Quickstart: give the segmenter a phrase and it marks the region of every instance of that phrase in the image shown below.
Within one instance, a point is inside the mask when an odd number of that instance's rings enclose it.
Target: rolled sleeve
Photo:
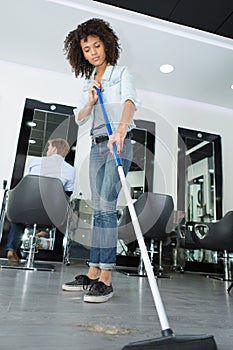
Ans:
[[[88,82],[85,82],[83,87],[82,90],[81,94],[78,100],[77,106],[73,111],[75,118],[75,122],[76,122],[78,126],[80,126],[84,124],[90,119],[91,115],[91,113],[83,119],[80,122],[78,119],[78,115],[81,109],[85,106],[88,101],[88,90],[90,82],[91,81],[86,81]]]
[[[78,126],[82,126],[83,125],[90,119],[91,115],[91,113],[86,117],[83,119],[79,121],[78,119],[78,115],[80,111],[83,107],[84,106],[80,107],[78,109],[78,107],[73,110],[73,112],[75,117],[75,121]]]
[[[136,91],[133,79],[133,77],[129,71],[127,67],[124,67],[121,78],[122,79],[121,88],[121,103],[123,103],[127,100],[131,100],[134,104],[136,109],[140,106],[140,101],[138,100]]]

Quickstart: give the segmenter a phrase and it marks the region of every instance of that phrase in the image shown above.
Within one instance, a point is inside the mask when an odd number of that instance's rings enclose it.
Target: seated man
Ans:
[[[36,175],[52,177],[60,179],[63,183],[64,191],[70,196],[74,189],[75,173],[75,168],[65,161],[64,159],[69,152],[70,147],[66,140],[59,138],[55,139],[48,140],[48,149],[45,157],[39,157],[34,159],[29,166],[25,174],[26,175]],[[7,246],[6,244],[7,257],[10,262],[19,262],[19,256],[17,255],[17,251],[20,246],[21,239],[25,228],[25,224],[13,224],[12,222],[10,231],[8,235]]]

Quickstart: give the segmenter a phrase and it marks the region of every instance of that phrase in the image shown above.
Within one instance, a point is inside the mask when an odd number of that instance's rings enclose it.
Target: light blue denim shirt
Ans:
[[[102,78],[101,85],[102,83],[102,96],[104,103],[105,108],[113,131],[116,130],[121,118],[125,100],[130,100],[134,103],[136,110],[140,103],[138,99],[137,100],[136,90],[133,82],[133,78],[126,66],[114,66],[108,65]],[[90,79],[86,80],[84,83],[81,95],[78,101],[77,107],[74,111],[76,121],[78,125],[83,125],[90,117],[94,118],[95,113],[101,113],[98,101],[92,109],[91,113],[87,117],[81,121],[78,121],[77,119],[79,111],[85,106],[88,101],[88,91],[94,78],[95,70],[94,70]],[[129,131],[135,127],[133,119],[128,127]]]

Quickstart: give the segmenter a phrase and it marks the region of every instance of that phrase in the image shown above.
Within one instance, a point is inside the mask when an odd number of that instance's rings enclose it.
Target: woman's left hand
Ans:
[[[116,150],[117,154],[120,154],[123,148],[124,141],[127,131],[121,132],[123,131],[118,131],[116,130],[113,134],[109,136],[109,140],[107,145],[110,151],[110,154],[113,155],[114,155],[113,146],[114,142],[116,145]]]

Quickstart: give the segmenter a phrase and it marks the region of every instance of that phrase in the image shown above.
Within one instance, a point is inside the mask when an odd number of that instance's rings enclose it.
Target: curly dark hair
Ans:
[[[82,39],[86,42],[88,35],[98,36],[103,43],[105,48],[107,64],[116,65],[118,59],[120,54],[120,50],[119,39],[111,27],[109,23],[97,18],[93,18],[77,26],[77,28],[69,33],[66,38],[64,42],[64,51],[69,62],[76,77],[80,76],[89,79],[95,67],[89,63],[84,57],[80,43]]]

